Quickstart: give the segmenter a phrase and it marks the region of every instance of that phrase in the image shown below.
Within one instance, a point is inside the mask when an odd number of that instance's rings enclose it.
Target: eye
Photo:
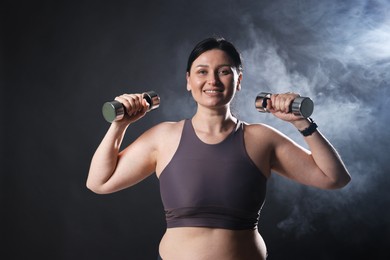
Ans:
[[[202,75],[207,75],[207,70],[201,69],[197,71],[197,74]]]
[[[226,75],[231,74],[232,70],[231,72],[231,69],[227,68],[222,68],[224,69],[220,69],[218,72],[219,75]]]

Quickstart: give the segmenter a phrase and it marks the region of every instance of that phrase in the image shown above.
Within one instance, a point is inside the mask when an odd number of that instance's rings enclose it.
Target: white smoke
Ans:
[[[390,82],[390,18],[387,14],[390,9],[390,3],[385,1],[356,1],[350,2],[328,1],[324,2],[312,1],[294,1],[281,3],[277,1],[263,10],[264,18],[274,26],[273,31],[277,30],[278,38],[257,24],[255,15],[251,20],[247,16],[245,22],[251,21],[245,41],[238,44],[247,47],[241,50],[244,60],[244,73],[243,90],[237,95],[240,116],[250,122],[262,121],[275,127],[287,134],[299,143],[305,146],[302,139],[295,129],[275,119],[271,116],[258,113],[254,108],[254,100],[257,93],[263,91],[278,93],[293,91],[312,98],[316,104],[313,116],[322,132],[327,136],[339,151],[354,179],[350,185],[339,191],[326,192],[310,189],[303,189],[293,185],[287,185],[284,179],[276,179],[277,192],[270,191],[280,202],[295,205],[291,210],[290,216],[278,224],[279,228],[286,230],[294,230],[297,235],[313,230],[311,223],[317,214],[338,210],[348,203],[372,191],[377,187],[379,178],[384,174],[382,166],[385,161],[383,150],[373,150],[368,147],[385,142],[389,144],[390,134],[375,129],[386,129],[390,121],[388,113],[384,113],[385,104],[389,104],[388,90]],[[308,196],[316,199],[316,207],[304,197]],[[287,186],[286,192],[278,191]]]

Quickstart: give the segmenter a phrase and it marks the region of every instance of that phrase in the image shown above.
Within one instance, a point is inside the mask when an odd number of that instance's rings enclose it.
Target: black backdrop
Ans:
[[[185,65],[187,56],[195,42],[211,35],[223,36],[235,43],[242,52],[244,60],[244,81],[234,106],[235,113],[248,122],[262,122],[272,125],[302,144],[302,140],[295,130],[269,116],[257,113],[253,106],[254,96],[261,91],[295,91],[313,98],[316,105],[314,116],[322,131],[338,149],[353,177],[351,184],[338,191],[322,191],[302,186],[276,176],[269,181],[267,200],[262,212],[259,227],[268,247],[270,259],[352,259],[356,257],[371,259],[389,259],[388,246],[390,241],[389,218],[389,116],[386,110],[389,104],[390,54],[389,4],[384,1],[281,1],[221,1],[152,1],[148,0],[118,1],[83,1],[4,1],[1,17],[1,141],[1,249],[2,259],[156,259],[159,241],[165,229],[163,210],[159,196],[158,180],[154,175],[132,188],[108,195],[97,195],[86,189],[85,185],[90,159],[109,125],[101,117],[101,105],[119,94],[155,90],[161,95],[161,107],[130,128],[123,143],[129,143],[146,129],[159,122],[190,117],[195,107],[185,88]]]

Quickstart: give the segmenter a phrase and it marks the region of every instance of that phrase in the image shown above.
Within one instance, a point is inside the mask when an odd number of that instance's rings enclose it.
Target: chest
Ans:
[[[160,189],[164,204],[168,208],[172,208],[193,206],[216,205],[225,207],[257,209],[262,202],[265,192],[266,178],[250,160],[246,154],[241,153],[239,149],[227,149],[223,146],[200,147],[194,146],[195,153],[185,150],[181,146],[171,161],[160,175]]]

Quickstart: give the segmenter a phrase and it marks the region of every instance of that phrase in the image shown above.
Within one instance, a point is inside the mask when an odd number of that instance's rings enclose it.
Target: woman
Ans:
[[[231,43],[223,39],[209,38],[197,44],[189,57],[186,76],[187,86],[197,104],[197,111],[190,120],[160,123],[144,133],[121,152],[120,146],[127,127],[144,116],[148,108],[147,102],[143,100],[141,94],[125,94],[115,98],[125,106],[127,114],[122,120],[113,122],[93,157],[86,186],[96,193],[111,193],[134,185],[155,172],[160,181],[160,189],[166,215],[167,229],[159,245],[160,259],[177,260],[222,259],[229,260],[238,259],[249,260],[265,259],[267,254],[265,244],[257,229],[259,213],[264,201],[267,180],[273,171],[300,183],[324,189],[336,189],[345,186],[350,180],[350,176],[336,151],[318,130],[314,122],[289,113],[290,104],[298,95],[293,93],[275,94],[267,102],[267,108],[277,118],[291,123],[302,133],[310,151],[303,148],[276,130],[264,124],[249,124],[241,122],[231,113],[230,104],[236,92],[241,90],[242,68],[240,55]]]

